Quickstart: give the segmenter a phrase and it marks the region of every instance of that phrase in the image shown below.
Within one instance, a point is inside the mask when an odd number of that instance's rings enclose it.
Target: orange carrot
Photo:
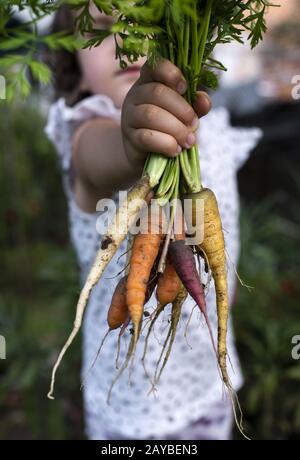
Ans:
[[[134,239],[130,262],[130,267],[126,286],[127,290],[126,297],[127,303],[134,329],[134,342],[136,345],[140,329],[140,325],[143,313],[143,308],[146,296],[147,286],[152,268],[154,264],[158,254],[162,237],[161,224],[160,219],[151,222],[150,211],[148,214],[148,221],[152,226],[147,228],[148,232],[137,234]]]
[[[156,294],[158,302],[162,306],[166,305],[173,302],[177,295],[180,289],[181,282],[169,257],[167,259],[166,266],[164,272],[160,276],[158,282]]]
[[[120,339],[129,323],[130,319],[127,305],[126,300],[126,289],[127,275],[125,275],[118,282],[112,297],[111,303],[109,309],[108,308],[107,320],[109,328],[105,334],[103,338],[97,351],[96,355],[90,368],[82,382],[82,387],[89,373],[93,368],[101,352],[102,348],[109,333],[113,330],[117,329],[121,327],[118,340],[118,346],[116,362],[117,364],[120,348]]]
[[[107,320],[110,330],[116,329],[122,326],[126,320],[128,315],[128,309],[126,301],[126,288],[127,276],[123,276],[119,281],[115,289],[114,293],[112,297],[111,304],[108,311]]]

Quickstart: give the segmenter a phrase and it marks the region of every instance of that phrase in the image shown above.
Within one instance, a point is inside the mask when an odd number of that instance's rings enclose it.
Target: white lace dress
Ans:
[[[218,372],[207,329],[196,307],[188,327],[187,341],[184,335],[186,323],[194,306],[192,299],[188,298],[184,304],[182,317],[169,361],[162,375],[156,395],[147,396],[150,384],[140,361],[146,331],[144,330],[129,387],[127,371],[114,387],[110,406],[105,402],[111,382],[116,374],[115,362],[118,332],[110,333],[102,350],[100,357],[87,380],[84,389],[85,419],[87,436],[92,439],[223,439],[229,436],[231,421],[231,413]],[[259,129],[237,129],[230,126],[228,112],[218,107],[201,120],[198,135],[203,185],[213,189],[218,199],[228,257],[228,279],[230,305],[233,301],[236,284],[236,277],[233,266],[237,266],[239,251],[239,202],[236,177],[237,170],[243,165],[261,135]],[[74,200],[70,178],[71,144],[72,135],[82,122],[93,117],[106,117],[120,121],[121,112],[106,95],[93,95],[71,107],[66,106],[64,98],[59,100],[51,106],[45,131],[56,147],[59,156],[69,207],[70,235],[78,258],[81,274],[81,282],[85,279],[99,245],[100,237],[96,230],[96,222],[103,217],[98,213],[89,214],[79,209]],[[106,317],[112,294],[118,279],[117,275],[124,267],[125,257],[118,258],[126,249],[125,241],[104,273],[103,277],[93,290],[84,319],[83,332],[83,358],[82,377],[86,374],[94,359],[101,340],[107,329]],[[146,363],[149,374],[153,375],[155,367],[167,329],[170,307],[167,307],[150,338]],[[228,333],[228,349],[233,368],[228,364],[230,377],[236,390],[242,386],[242,378],[235,348],[231,322]],[[216,336],[217,324],[214,283],[210,282],[207,295],[207,303],[210,321]],[[131,332],[127,331],[122,342],[120,360],[124,359]],[[156,305],[154,294],[144,309],[151,311]],[[207,281],[204,275],[203,282]]]

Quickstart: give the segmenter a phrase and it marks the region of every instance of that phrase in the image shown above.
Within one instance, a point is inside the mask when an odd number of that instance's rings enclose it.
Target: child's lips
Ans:
[[[141,67],[135,66],[131,66],[126,69],[122,69],[116,72],[116,75],[131,75],[140,73]]]

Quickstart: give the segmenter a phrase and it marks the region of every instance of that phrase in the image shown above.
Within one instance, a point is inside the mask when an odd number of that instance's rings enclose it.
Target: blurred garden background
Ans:
[[[230,110],[233,124],[239,126],[261,126],[265,136],[238,174],[241,199],[241,256],[238,271],[242,279],[255,289],[250,292],[240,284],[234,309],[236,337],[246,383],[239,395],[244,414],[244,427],[250,437],[256,439],[300,439],[300,361],[292,358],[292,337],[300,334],[300,250],[300,100],[292,96],[292,77],[300,72],[300,47],[299,22],[292,14],[270,18],[270,33],[266,46],[257,52],[256,74],[251,71],[249,78],[243,73],[240,81],[227,81],[215,97],[215,104],[227,105]],[[0,249],[1,259],[0,300],[0,334],[6,337],[7,360],[0,360],[0,439],[84,439],[82,404],[79,378],[81,357],[80,339],[75,341],[61,369],[56,401],[50,402],[46,397],[52,364],[72,324],[79,287],[75,256],[69,242],[67,212],[56,155],[44,132],[47,104],[37,89],[27,101],[0,102]]]

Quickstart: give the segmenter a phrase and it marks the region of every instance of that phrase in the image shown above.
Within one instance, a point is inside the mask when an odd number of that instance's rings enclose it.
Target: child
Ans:
[[[140,175],[148,152],[159,152],[169,156],[177,155],[182,147],[199,142],[203,184],[216,192],[222,218],[226,246],[230,259],[228,270],[229,300],[232,305],[236,280],[232,264],[237,265],[239,249],[237,171],[245,161],[260,135],[258,130],[238,130],[230,127],[228,113],[223,109],[212,110],[201,122],[201,127],[197,129],[199,117],[204,115],[211,109],[208,95],[200,93],[193,108],[188,105],[182,96],[185,90],[184,76],[169,60],[161,61],[153,71],[142,58],[127,71],[120,71],[119,63],[115,58],[113,36],[108,36],[100,46],[91,50],[81,50],[75,55],[61,51],[55,54],[53,63],[58,100],[51,106],[46,132],[55,145],[60,159],[69,206],[71,238],[77,254],[83,283],[99,245],[100,237],[96,230],[97,220],[104,217],[95,211],[98,200],[105,197],[116,197],[117,191],[128,189]],[[116,373],[115,364],[117,333],[109,334],[96,364],[85,380],[84,393],[86,432],[89,439],[194,439],[229,439],[232,426],[232,411],[230,401],[226,398],[207,330],[198,312],[194,311],[188,327],[187,341],[184,336],[186,323],[195,303],[189,297],[184,304],[183,316],[168,364],[163,373],[155,395],[146,396],[151,385],[140,361],[145,335],[143,331],[131,380],[132,384],[128,386],[126,372],[115,385],[110,405],[105,404],[109,387]],[[127,250],[125,241],[93,290],[86,312],[83,328],[83,379],[94,359],[101,340],[107,328],[106,317],[112,294],[119,277],[115,276],[124,268],[126,257],[119,257]],[[146,365],[149,375],[153,375],[165,336],[169,307],[149,341]],[[234,390],[241,388],[242,379],[233,341],[232,327],[229,323],[228,349],[234,371],[228,366]],[[54,30],[70,29],[73,19],[67,7],[62,7],[55,18]],[[216,334],[217,325],[214,285],[210,283],[207,298],[210,321]],[[103,28],[113,20],[91,8],[96,26]],[[124,359],[130,335],[127,331],[122,344],[120,360]],[[144,308],[150,310],[157,305],[154,295]]]

